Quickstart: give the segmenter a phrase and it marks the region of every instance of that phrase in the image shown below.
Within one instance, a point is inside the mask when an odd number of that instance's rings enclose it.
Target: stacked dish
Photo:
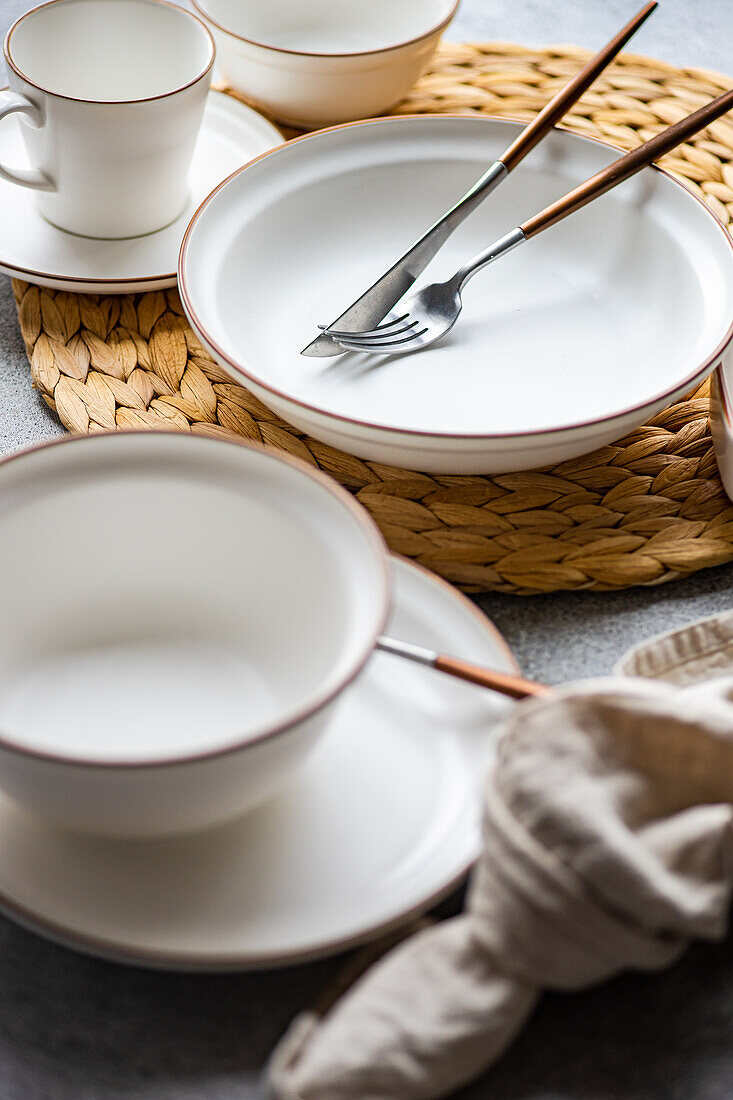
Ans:
[[[303,464],[242,444],[186,434],[143,432],[81,436],[42,446],[0,463],[0,555],[6,586],[0,693],[0,908],[46,934],[89,951],[156,966],[234,968],[292,962],[357,942],[431,904],[455,884],[479,852],[482,779],[506,698],[372,650],[385,621],[406,640],[470,654],[495,669],[517,672],[515,660],[497,630],[458,593],[416,566],[390,559],[372,521],[343,489]],[[78,563],[63,586],[48,566],[48,558]]]
[[[153,233],[119,240],[76,236],[55,227],[39,214],[31,194],[0,178],[0,273],[45,286],[81,293],[132,293],[176,286],[176,264],[183,232],[200,202],[222,180],[248,160],[282,143],[282,135],[255,111],[217,90],[208,92],[201,129],[194,153],[190,176],[191,198],[184,211],[169,225]],[[0,126],[0,160],[23,168],[29,165],[20,123],[10,118]],[[6,91],[0,88],[0,107]]]

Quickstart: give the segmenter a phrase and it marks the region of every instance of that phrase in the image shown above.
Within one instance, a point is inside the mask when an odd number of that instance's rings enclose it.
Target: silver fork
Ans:
[[[347,350],[379,353],[400,353],[422,349],[446,335],[455,325],[462,308],[461,292],[467,281],[485,267],[520,244],[555,224],[626,180],[674,148],[702,128],[733,108],[733,88],[614,162],[475,256],[447,281],[430,285],[400,300],[395,312],[377,327],[357,332],[324,327],[322,331]]]
[[[456,323],[462,308],[461,292],[468,281],[483,268],[527,239],[524,228],[518,227],[460,268],[447,282],[431,284],[411,294],[398,303],[398,310],[377,327],[359,333],[319,326],[326,334],[338,342],[343,349],[348,350],[380,353],[416,351],[446,335]]]

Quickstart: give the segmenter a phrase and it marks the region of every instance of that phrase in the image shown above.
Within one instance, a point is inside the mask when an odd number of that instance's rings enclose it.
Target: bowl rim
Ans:
[[[210,74],[216,59],[216,45],[211,32],[204,19],[193,12],[169,0],[139,0],[139,2],[150,4],[160,4],[186,17],[199,25],[206,35],[210,49],[209,59],[203,69],[185,83],[167,91],[153,95],[123,100],[91,99],[61,93],[39,84],[24,73],[12,57],[11,50],[12,36],[24,21],[41,10],[59,4],[72,3],[76,0],[45,0],[26,11],[16,19],[7,32],[3,44],[3,55],[9,69],[28,85],[54,98],[95,106],[117,106],[122,107],[151,102],[170,98],[196,85]]]
[[[189,321],[204,345],[215,358],[227,364],[235,379],[241,379],[291,406],[343,426],[354,436],[363,428],[369,433],[377,431],[404,441],[434,440],[441,444],[452,441],[459,444],[474,442],[499,443],[505,440],[534,440],[611,424],[684,392],[709,373],[733,340],[733,316],[725,334],[713,351],[685,377],[660,393],[632,406],[628,406],[602,417],[528,431],[517,430],[491,433],[455,433],[396,427],[331,412],[269,384],[233,359],[208,333],[191,300],[186,272],[186,261],[193,234],[203,214],[221,191],[247,170],[266,158],[307,141],[316,140],[322,136],[358,127],[375,127],[413,123],[432,125],[438,120],[455,119],[469,124],[502,123],[527,125],[524,120],[486,115],[466,115],[446,112],[439,114],[406,114],[342,123],[293,138],[255,158],[235,171],[209,194],[195,211],[184,234],[179,252],[178,279],[180,298]],[[711,220],[733,256],[733,238],[715,212],[692,190],[666,170],[654,164],[642,170],[656,172],[697,203]],[[556,130],[576,140],[622,153],[621,149],[609,142],[579,134],[560,126]]]
[[[208,22],[218,30],[231,37],[255,47],[278,54],[309,58],[353,58],[390,53],[408,46],[417,44],[444,30],[453,19],[462,0],[454,0],[448,14],[428,30],[413,37],[392,45],[364,50],[329,52],[300,50],[272,45],[242,35],[221,24],[205,9],[201,0],[191,0],[191,4],[200,17]]]
[[[293,456],[247,440],[232,439],[178,430],[125,429],[100,431],[93,434],[65,436],[26,448],[0,459],[0,481],[7,465],[50,449],[64,446],[88,444],[93,451],[94,441],[135,437],[149,440],[157,437],[202,442],[217,445],[240,447],[306,476],[331,495],[349,514],[360,530],[374,558],[381,596],[372,628],[347,668],[334,686],[310,692],[308,701],[284,719],[246,737],[239,736],[230,743],[213,748],[138,759],[96,758],[92,756],[33,748],[0,729],[0,750],[52,764],[103,770],[136,770],[159,769],[203,762],[227,756],[287,733],[325,708],[357,677],[374,652],[377,640],[385,628],[392,608],[392,578],[388,549],[382,533],[366,510],[347,490],[321,470]]]

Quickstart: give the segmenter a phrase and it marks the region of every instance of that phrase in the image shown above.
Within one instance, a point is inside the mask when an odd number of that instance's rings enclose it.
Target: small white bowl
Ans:
[[[405,98],[430,61],[442,33],[455,15],[459,0],[345,0],[267,0],[192,0],[193,7],[208,25],[216,41],[218,65],[228,82],[277,120],[300,128],[313,128],[382,114]]]
[[[273,795],[324,731],[337,701],[368,659],[389,612],[390,588],[387,552],[375,526],[354,499],[317,471],[251,446],[194,435],[144,432],[103,434],[51,443],[0,463],[0,574],[3,578],[3,629],[0,644],[0,787],[21,804],[68,828],[108,835],[163,835],[197,830],[234,817]]]

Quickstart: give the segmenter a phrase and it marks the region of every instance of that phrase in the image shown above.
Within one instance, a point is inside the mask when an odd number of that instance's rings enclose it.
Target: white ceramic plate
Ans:
[[[191,170],[191,199],[186,210],[173,224],[153,234],[124,240],[98,240],[69,234],[51,225],[38,213],[31,192],[0,179],[0,272],[56,289],[95,293],[123,293],[152,290],[175,285],[177,257],[183,233],[196,207],[215,186],[244,163],[282,142],[282,135],[259,114],[223,93],[210,91]],[[9,117],[0,128],[0,160],[17,167],[29,166],[18,119]]]
[[[343,704],[339,719],[283,794],[235,824],[185,839],[141,842],[107,841],[57,832],[0,797],[0,905],[9,916],[45,935],[81,950],[139,964],[187,969],[240,969],[293,963],[353,945],[429,907],[456,885],[478,853],[482,781],[497,719],[512,705],[506,699],[398,658],[377,652]],[[518,670],[510,651],[492,624],[456,591],[418,567],[394,558],[395,608],[389,629],[394,635],[510,671]]]
[[[624,434],[704,376],[717,363],[731,338],[733,317],[733,246],[723,227],[706,206],[669,175],[651,168],[504,258],[473,280],[465,292],[463,315],[448,338],[422,352],[395,358],[353,354],[331,359],[305,358],[299,351],[397,258],[501,154],[521,128],[516,123],[482,118],[422,116],[360,123],[310,135],[258,159],[216,190],[196,214],[185,238],[178,272],[184,306],[201,339],[224,367],[281,416],[318,438],[364,458],[440,473],[491,473],[539,466],[581,454]],[[453,235],[419,281],[448,277],[470,256],[619,155],[601,143],[556,130]]]

